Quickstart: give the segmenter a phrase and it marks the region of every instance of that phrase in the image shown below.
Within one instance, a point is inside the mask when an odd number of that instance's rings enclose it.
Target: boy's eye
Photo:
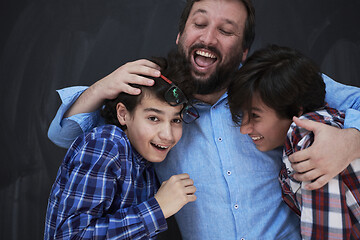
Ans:
[[[182,123],[182,121],[179,117],[179,119],[173,119],[172,122],[177,124]]]
[[[151,116],[147,118],[151,121],[152,121],[156,122],[160,120],[158,118],[154,116]]]
[[[254,118],[255,119],[261,117],[255,113],[252,113],[252,118]]]

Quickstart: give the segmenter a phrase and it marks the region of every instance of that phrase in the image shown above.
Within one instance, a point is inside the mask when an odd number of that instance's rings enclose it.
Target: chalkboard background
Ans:
[[[56,146],[47,139],[47,129],[60,103],[56,89],[74,85],[89,85],[108,74],[126,62],[141,58],[163,55],[171,48],[175,46],[178,19],[184,3],[180,0],[98,0],[76,0],[72,1],[50,0],[7,0],[0,3],[0,72],[1,84],[0,88],[2,120],[0,127],[1,164],[0,171],[0,239],[41,239],[43,235],[44,221],[48,195],[58,169],[66,150]],[[273,43],[294,47],[311,57],[322,67],[322,71],[338,81],[360,87],[360,31],[358,25],[360,21],[360,0],[255,0],[257,20],[256,37],[252,50]],[[170,231],[162,235],[161,239],[180,239],[179,234],[174,226],[170,223]]]

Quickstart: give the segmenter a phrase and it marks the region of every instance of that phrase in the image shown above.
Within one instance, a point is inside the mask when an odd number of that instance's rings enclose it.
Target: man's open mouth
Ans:
[[[214,64],[217,60],[218,59],[216,55],[213,53],[209,51],[205,50],[195,50],[193,54],[194,62],[199,68],[204,68],[202,69],[208,68]]]

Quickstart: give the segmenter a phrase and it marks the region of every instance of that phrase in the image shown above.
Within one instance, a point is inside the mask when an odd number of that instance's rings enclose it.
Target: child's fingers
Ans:
[[[188,195],[187,196],[188,202],[193,202],[197,199],[196,195],[192,194]]]
[[[185,192],[187,195],[194,194],[196,191],[196,187],[194,186],[189,186],[185,188]]]
[[[194,181],[192,179],[188,178],[189,179],[184,179],[180,180],[182,181],[183,186],[187,187],[188,186],[193,186],[194,185]]]

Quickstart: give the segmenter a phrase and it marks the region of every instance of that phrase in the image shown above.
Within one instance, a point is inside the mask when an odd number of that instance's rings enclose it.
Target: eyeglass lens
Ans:
[[[196,108],[191,105],[187,105],[183,108],[182,113],[182,120],[186,123],[190,123],[198,118],[199,118],[199,114]]]
[[[176,106],[187,102],[187,100],[184,94],[177,86],[174,85],[170,87],[165,94],[165,100],[172,106]]]

